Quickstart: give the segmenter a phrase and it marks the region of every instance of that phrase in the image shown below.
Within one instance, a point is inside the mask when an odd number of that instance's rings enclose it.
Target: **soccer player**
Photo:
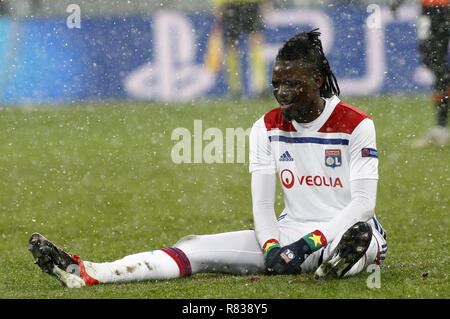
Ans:
[[[448,49],[450,33],[450,0],[422,0],[422,12],[418,22],[418,29],[419,47],[422,54],[423,63],[431,70],[435,78],[433,100],[435,106],[437,111],[437,123],[425,136],[415,141],[413,145],[417,147],[429,145],[450,145],[450,136],[447,125],[448,119],[448,108],[450,88],[450,71],[448,61]]]
[[[354,107],[340,101],[337,81],[324,54],[318,30],[300,33],[285,42],[277,54],[273,69],[273,92],[279,106],[261,117],[254,123],[250,136],[250,171],[252,175],[251,188],[255,229],[207,235],[192,235],[184,237],[173,246],[134,254],[112,262],[94,262],[82,260],[79,256],[67,253],[38,233],[31,235],[29,248],[35,259],[35,263],[45,272],[52,275],[69,288],[104,283],[187,277],[198,272],[219,272],[237,274],[297,274],[301,272],[314,272],[316,278],[340,278],[357,274],[371,265],[382,263],[387,251],[386,234],[374,215],[378,176],[378,160],[374,123],[366,114]],[[280,179],[284,194],[285,209],[280,216],[276,217],[274,208],[277,178]]]
[[[417,22],[417,31],[418,45],[421,55],[422,62],[433,74],[435,79],[433,89],[433,103],[437,112],[437,118],[436,125],[429,130],[425,135],[413,141],[412,147],[422,147],[430,145],[436,145],[441,146],[450,145],[450,134],[447,126],[448,122],[448,108],[450,88],[450,71],[448,61],[448,49],[450,33],[450,0],[421,0],[421,14]],[[403,0],[395,0],[392,5],[393,13],[405,1]]]
[[[216,12],[215,16],[220,23],[223,31],[224,41],[224,55],[226,71],[225,74],[231,95],[235,98],[239,98],[243,94],[241,58],[243,36],[248,36],[249,62],[252,71],[250,87],[251,91],[256,95],[262,95],[266,89],[267,81],[267,73],[263,50],[264,38],[262,30],[262,6],[267,4],[267,0],[213,0]]]

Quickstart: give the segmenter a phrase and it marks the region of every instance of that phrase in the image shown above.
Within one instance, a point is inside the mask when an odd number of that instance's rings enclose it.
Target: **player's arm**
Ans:
[[[365,119],[355,129],[350,139],[349,148],[350,146],[350,162],[351,200],[347,206],[324,226],[320,230],[325,239],[324,242],[330,242],[340,233],[344,231],[356,223],[362,221],[366,222],[373,217],[376,204],[376,200],[378,179],[378,156],[376,146],[376,137],[374,124],[371,119]]]
[[[266,257],[269,251],[275,248],[280,247],[279,242],[279,227],[274,209],[276,189],[276,165],[273,157],[267,130],[262,117],[253,125],[250,135],[250,153],[249,158],[250,162],[249,169],[252,174],[251,188],[253,213],[256,237]]]
[[[378,177],[378,155],[376,146],[375,129],[373,121],[367,118],[356,128],[350,139],[349,148],[350,146],[350,169],[351,191],[351,201],[344,209],[331,220],[327,224],[322,230],[328,241],[333,240],[337,234],[347,229],[357,222],[362,221],[368,221],[373,217],[376,204]]]
[[[251,186],[252,198],[253,214],[256,236],[266,256],[268,251],[275,246],[279,246],[279,227],[274,208],[276,193],[276,174],[270,171],[257,171],[252,173]]]
[[[376,199],[378,179],[360,179],[358,180],[351,181],[351,202],[337,215],[324,226],[322,230],[326,237],[329,241],[333,240],[339,233],[349,228],[354,224],[361,221],[369,221],[374,215],[374,211],[376,204]]]

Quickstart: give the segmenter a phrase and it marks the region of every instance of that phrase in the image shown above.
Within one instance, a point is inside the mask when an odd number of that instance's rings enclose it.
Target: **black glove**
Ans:
[[[275,247],[270,250],[267,254],[265,261],[265,265],[267,270],[270,274],[297,274],[301,272],[301,265],[312,251],[306,241],[303,238],[289,245],[282,247]]]

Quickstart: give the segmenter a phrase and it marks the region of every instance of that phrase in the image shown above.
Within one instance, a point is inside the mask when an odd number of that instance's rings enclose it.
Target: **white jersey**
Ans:
[[[311,224],[328,222],[346,207],[351,201],[350,181],[361,179],[378,179],[378,158],[376,146],[375,130],[373,121],[361,111],[340,101],[338,97],[334,96],[326,100],[326,105],[321,115],[314,121],[306,124],[283,120],[280,107],[272,110],[255,122],[250,137],[250,172],[261,171],[277,173],[279,177],[284,193],[285,208],[279,219],[283,222],[291,222]]]

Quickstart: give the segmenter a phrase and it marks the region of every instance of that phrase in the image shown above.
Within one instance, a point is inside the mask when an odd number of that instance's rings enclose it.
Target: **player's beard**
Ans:
[[[290,121],[295,120],[300,123],[304,122],[302,119],[310,118],[309,117],[310,112],[311,114],[311,107],[303,105],[304,106],[297,105],[293,105],[293,106],[286,110],[281,110],[283,118],[287,121]]]
[[[282,115],[285,121],[290,121],[298,119],[301,115],[301,113],[297,111],[288,111],[290,110],[283,111],[282,109]]]

